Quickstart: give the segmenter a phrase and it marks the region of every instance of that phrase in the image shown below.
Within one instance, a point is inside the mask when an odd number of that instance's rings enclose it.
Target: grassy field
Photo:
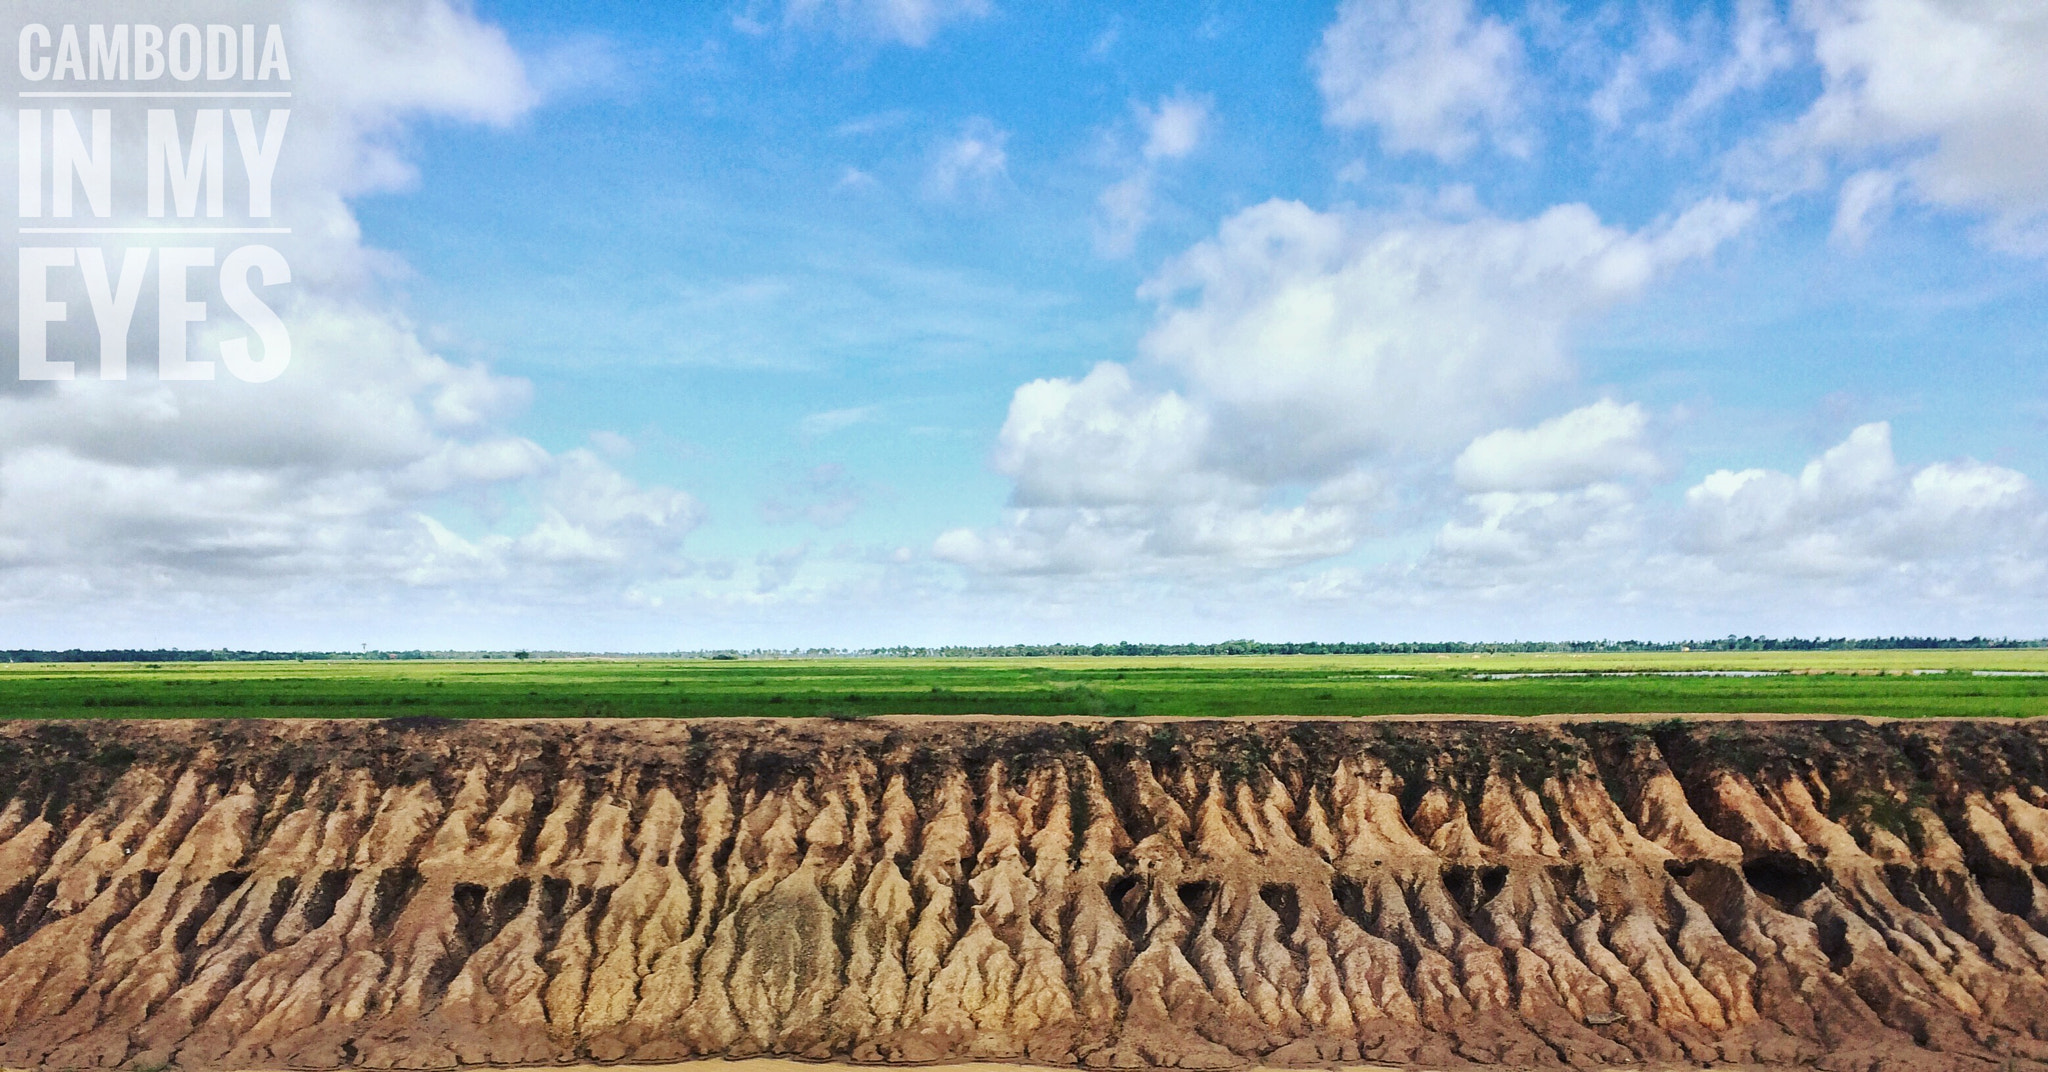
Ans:
[[[750,660],[372,661],[124,664],[0,664],[0,718],[158,717],[666,717],[1002,714],[1060,716],[1196,717],[1695,712],[2022,717],[2048,713],[2048,649],[1781,653],[1669,653],[1634,655],[1297,656],[931,660],[915,659]],[[1762,673],[1768,676],[1668,676],[1728,672]]]

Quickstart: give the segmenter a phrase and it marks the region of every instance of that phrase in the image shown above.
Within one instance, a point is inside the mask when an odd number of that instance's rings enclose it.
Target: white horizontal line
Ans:
[[[22,98],[141,98],[164,99],[218,98],[288,98],[293,95],[287,91],[22,91],[17,94]]]
[[[247,234],[290,234],[292,229],[283,227],[29,227],[21,227],[19,234],[103,234],[108,235],[197,234],[220,235]]]

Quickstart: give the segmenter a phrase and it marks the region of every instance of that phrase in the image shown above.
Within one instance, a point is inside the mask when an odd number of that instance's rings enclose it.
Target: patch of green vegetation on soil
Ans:
[[[1603,655],[1132,657],[1012,659],[669,659],[111,664],[0,664],[0,718],[341,717],[859,717],[901,714],[1135,718],[1686,712],[2019,717],[2048,713],[2048,677],[2009,675],[2048,672],[2048,650]],[[1655,676],[1700,671],[1773,671],[1772,676]]]

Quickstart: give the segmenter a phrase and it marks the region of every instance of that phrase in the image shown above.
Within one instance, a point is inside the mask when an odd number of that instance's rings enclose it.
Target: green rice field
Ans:
[[[371,717],[864,717],[883,714],[1162,717],[1342,717],[1398,714],[1737,713],[2025,717],[2048,713],[2048,649],[1979,650],[1334,656],[1212,656],[995,659],[628,659],[240,662],[136,664],[0,663],[0,718]]]

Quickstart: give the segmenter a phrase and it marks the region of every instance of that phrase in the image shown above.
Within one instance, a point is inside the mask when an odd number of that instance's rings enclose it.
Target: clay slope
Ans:
[[[412,1068],[777,1054],[868,1062],[987,1058],[1112,1068],[1378,1061],[1436,1066],[1735,1062],[1845,1069],[2004,1069],[2048,1058],[2048,739],[2031,724],[1712,723],[1521,725],[1488,722],[1030,725],[777,722],[429,723],[375,722],[10,724],[0,729],[0,1064],[84,1068],[172,1062],[183,1068]]]

